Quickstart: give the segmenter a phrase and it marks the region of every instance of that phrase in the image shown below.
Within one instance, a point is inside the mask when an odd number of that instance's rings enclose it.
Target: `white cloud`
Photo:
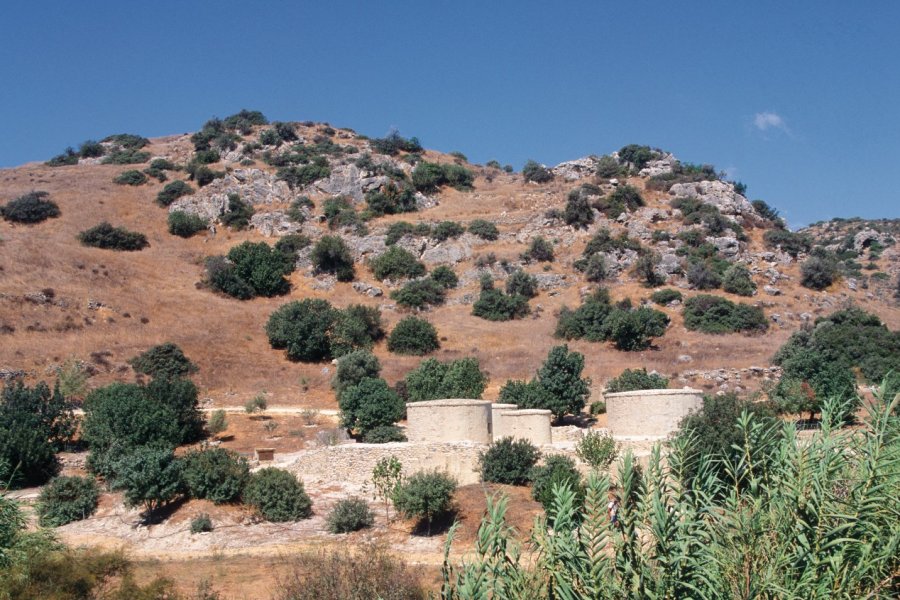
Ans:
[[[770,129],[779,129],[787,132],[789,131],[785,120],[779,114],[772,112],[762,112],[754,114],[753,124],[759,131],[766,131]]]

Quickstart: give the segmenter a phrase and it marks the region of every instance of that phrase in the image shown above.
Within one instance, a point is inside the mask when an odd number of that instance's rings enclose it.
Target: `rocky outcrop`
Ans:
[[[420,259],[427,264],[454,264],[472,257],[473,253],[471,236],[467,234],[455,239],[449,239],[427,249],[421,254]]]
[[[883,246],[887,245],[888,241],[891,237],[890,235],[882,233],[870,228],[866,228],[856,234],[853,239],[853,247],[856,252],[861,253],[874,243]]]
[[[566,181],[574,181],[593,176],[597,169],[598,156],[593,156],[584,157],[574,160],[563,162],[550,169],[556,178],[560,178]]]
[[[352,198],[357,202],[362,202],[367,192],[377,189],[391,181],[389,177],[380,175],[371,175],[353,164],[333,165],[330,177],[315,182],[309,186],[308,191],[334,195],[344,195]]]
[[[261,170],[252,169],[237,169],[199,189],[195,194],[177,199],[169,208],[169,212],[180,211],[198,215],[209,221],[215,221],[226,211],[229,194],[238,194],[241,199],[256,207],[276,203],[288,203],[293,200],[294,195],[286,183],[277,179],[274,175]]]
[[[644,168],[640,171],[639,175],[646,177],[650,177],[670,173],[673,171],[674,167],[678,162],[674,155],[670,153],[666,153],[665,155],[657,159],[648,162]]]
[[[276,236],[282,236],[300,232],[302,228],[301,225],[291,220],[281,211],[272,212],[258,213],[254,214],[250,221],[250,226],[258,231],[263,235],[267,237]]]
[[[695,198],[703,202],[717,207],[723,215],[735,217],[739,221],[754,214],[754,210],[751,204],[746,198],[735,191],[733,184],[716,180],[691,183],[681,183],[675,184],[669,189],[669,194],[674,197],[686,197]]]

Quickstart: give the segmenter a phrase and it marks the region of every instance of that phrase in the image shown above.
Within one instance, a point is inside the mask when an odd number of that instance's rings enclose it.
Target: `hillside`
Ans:
[[[643,367],[669,376],[675,386],[690,384],[708,389],[756,390],[773,376],[767,369],[774,351],[806,322],[852,303],[877,315],[893,330],[900,328],[900,311],[894,296],[900,265],[897,221],[833,221],[800,231],[837,256],[840,276],[824,290],[802,288],[800,269],[812,246],[793,256],[764,241],[765,234],[778,229],[774,214],[763,213],[711,170],[679,163],[671,154],[647,149],[647,156],[587,157],[551,168],[551,180],[539,184],[499,167],[468,164],[463,156],[416,149],[401,137],[371,140],[350,130],[310,123],[266,125],[232,119],[190,134],[151,139],[136,158],[114,138],[84,157],[63,154],[58,166],[34,163],[0,171],[0,204],[34,191],[44,191],[59,206],[60,216],[30,225],[0,221],[0,370],[5,378],[51,379],[59,365],[71,358],[89,366],[89,386],[136,378],[127,360],[153,345],[173,341],[200,367],[195,380],[211,406],[234,406],[264,391],[271,404],[335,408],[331,362],[292,362],[268,343],[264,327],[271,312],[293,299],[322,298],[341,308],[356,303],[379,308],[386,331],[409,313],[389,297],[404,282],[377,281],[366,262],[383,252],[390,224],[489,221],[499,229],[496,241],[467,233],[438,242],[433,235],[406,235],[398,242],[428,266],[449,265],[461,281],[442,304],[420,312],[437,328],[442,347],[433,355],[441,360],[474,355],[491,379],[485,397],[494,398],[507,379],[528,379],[559,339],[553,336],[561,308],[576,308],[595,286],[575,267],[589,241],[604,227],[616,238],[625,233],[633,244],[602,249],[612,301],[628,299],[637,306],[653,293],[634,271],[642,255],[658,255],[656,288],[675,288],[687,298],[707,292],[762,308],[769,326],[765,332],[713,335],[685,329],[681,301],[657,307],[672,320],[664,334],[643,351],[618,351],[611,342],[568,341],[586,356],[586,373],[597,387],[626,368]],[[355,280],[346,283],[313,271],[308,248],[300,251],[287,294],[241,301],[204,286],[205,260],[247,240],[272,242],[290,233],[302,233],[313,241],[337,232],[348,244],[355,260]],[[517,267],[536,276],[540,289],[524,319],[490,321],[471,315],[482,272],[490,272],[499,288]],[[472,186],[440,184],[406,196],[408,212],[371,217],[371,194],[392,186],[408,186],[417,161],[460,166],[473,174]],[[702,259],[746,264],[757,290],[752,297],[692,289],[685,275],[692,260],[691,243],[715,254]],[[145,234],[150,246],[134,253],[84,247],[77,235],[103,221]],[[167,218],[172,210],[196,214],[217,224],[186,239],[168,233]],[[422,359],[390,353],[382,340],[374,347],[389,383],[397,382]],[[256,211],[245,231],[226,226],[220,221],[233,192]],[[180,170],[162,170],[165,183],[151,176],[137,186],[112,181],[125,171],[146,169],[151,160],[163,158]],[[187,180],[193,191],[165,208],[154,202],[159,192],[174,180]],[[522,254],[537,235],[553,244],[553,262],[525,261]],[[325,200],[339,194],[349,199],[353,208],[337,215],[333,230],[324,216]],[[637,190],[645,205],[619,208],[609,200],[628,185]],[[592,222],[581,228],[565,223],[566,198],[575,190],[572,206]],[[672,201],[693,196],[694,224]],[[308,195],[314,208],[296,207],[302,216],[288,217],[292,201]],[[117,149],[136,164],[103,164]],[[192,162],[193,180],[182,168]],[[207,172],[212,180],[198,187]]]

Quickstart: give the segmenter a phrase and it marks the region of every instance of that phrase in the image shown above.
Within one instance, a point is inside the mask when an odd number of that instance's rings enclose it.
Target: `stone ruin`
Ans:
[[[702,406],[702,392],[691,388],[663,389],[634,391],[604,394],[607,411],[607,426],[614,437],[619,440],[662,440],[677,430],[682,417]]]

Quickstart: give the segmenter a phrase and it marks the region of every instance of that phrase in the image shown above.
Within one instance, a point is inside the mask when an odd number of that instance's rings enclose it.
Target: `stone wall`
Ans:
[[[607,406],[607,426],[616,439],[662,439],[677,430],[679,421],[688,413],[699,408],[702,404],[702,391],[685,388],[680,390],[646,390],[606,394],[604,398]]]
[[[500,422],[500,427],[495,426],[493,439],[497,440],[503,437],[511,437],[527,440],[538,446],[552,443],[551,424],[552,413],[548,410],[528,409],[524,410],[508,410],[499,412]]]
[[[491,402],[482,400],[452,399],[407,403],[407,437],[410,442],[455,442],[464,441],[488,444],[492,439],[490,427],[491,423]]]
[[[518,408],[516,404],[502,403],[493,403],[491,406],[491,429],[492,439],[499,439],[509,434],[505,433],[505,425],[502,419],[502,413],[509,410],[515,410]]]

